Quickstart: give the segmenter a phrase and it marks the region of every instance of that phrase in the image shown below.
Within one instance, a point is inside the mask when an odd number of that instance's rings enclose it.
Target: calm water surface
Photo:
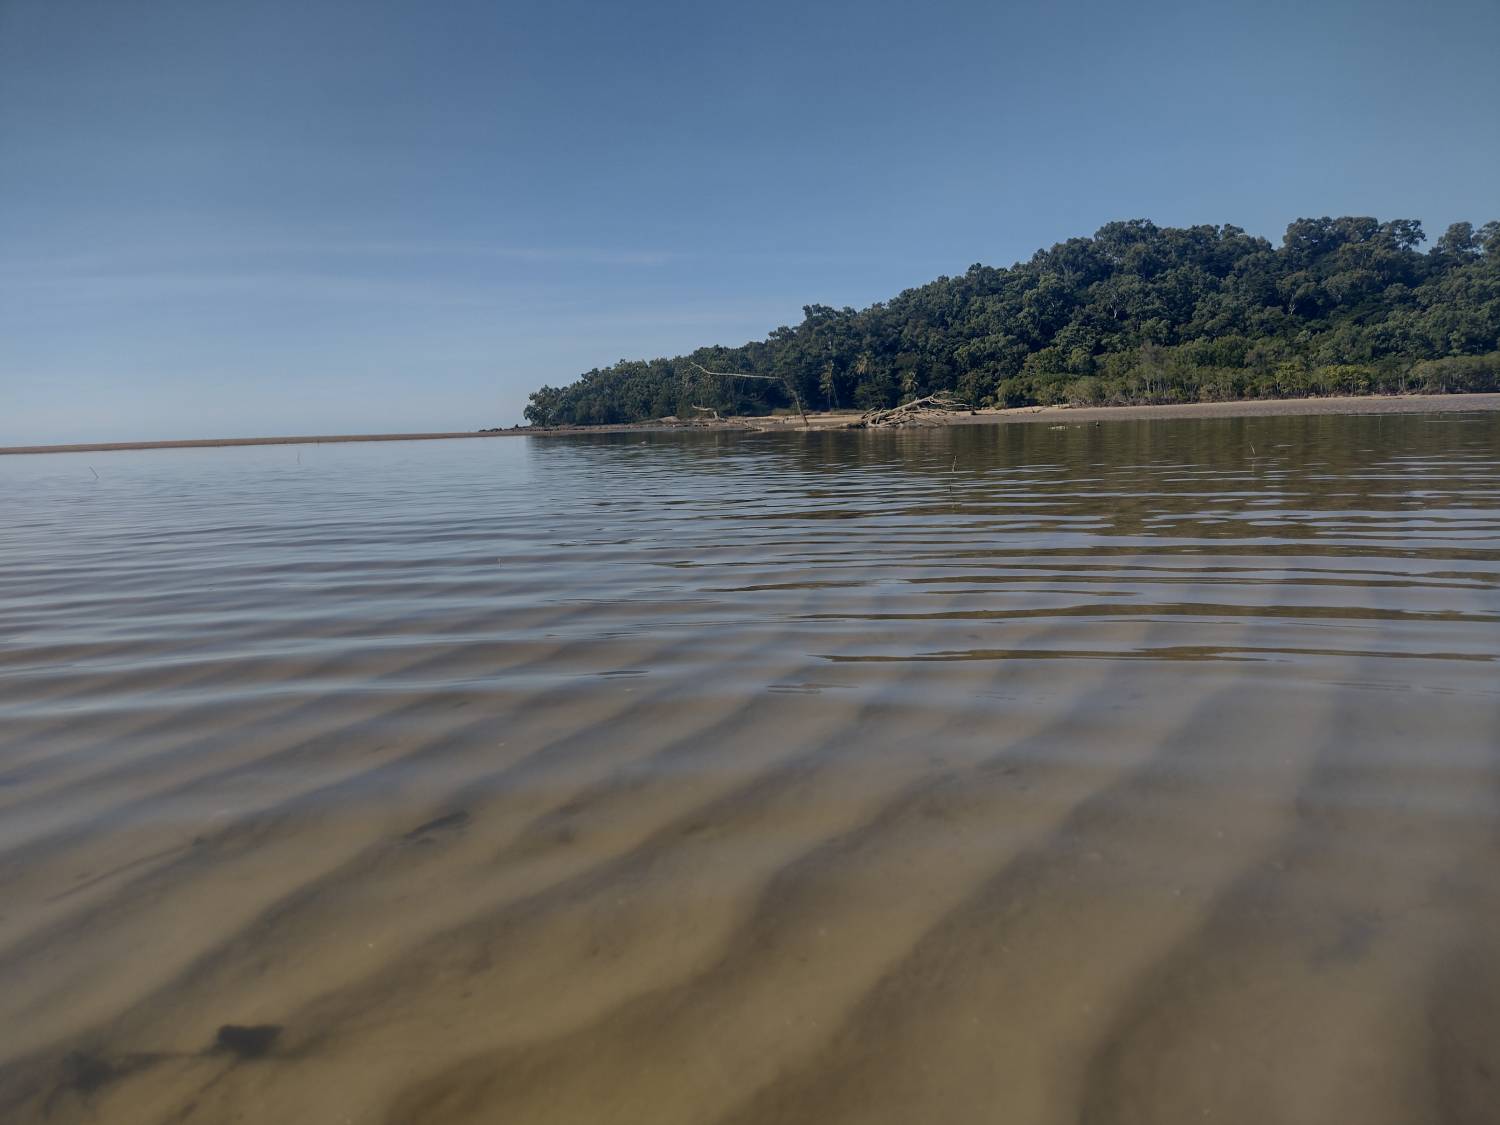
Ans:
[[[1500,414],[1131,422],[888,433],[628,436],[0,457],[0,1121],[19,1122],[1004,1123],[1494,1123],[1500,1111]]]

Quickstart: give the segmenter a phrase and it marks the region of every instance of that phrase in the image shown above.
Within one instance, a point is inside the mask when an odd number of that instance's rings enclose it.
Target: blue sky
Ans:
[[[675,354],[705,343],[739,343],[800,318],[803,303],[863,305],[978,261],[1002,265],[1117,218],[1233,223],[1275,239],[1296,216],[1349,213],[1422,219],[1432,237],[1451,221],[1500,219],[1500,5],[1493,0],[1254,3],[539,3],[389,0],[0,0],[0,443],[472,428],[518,421],[528,391],[621,358]]]

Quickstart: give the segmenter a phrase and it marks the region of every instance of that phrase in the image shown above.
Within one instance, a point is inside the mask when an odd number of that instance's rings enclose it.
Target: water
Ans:
[[[1500,1071],[1500,414],[1131,422],[888,433],[620,436],[0,458],[0,1117],[9,1122],[1183,1122],[1493,1122]]]

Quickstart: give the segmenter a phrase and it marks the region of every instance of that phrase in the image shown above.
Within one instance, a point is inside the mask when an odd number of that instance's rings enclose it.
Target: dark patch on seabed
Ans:
[[[215,1049],[247,1059],[261,1058],[270,1052],[281,1034],[283,1028],[279,1025],[240,1025],[226,1024],[219,1028],[215,1037]]]
[[[403,838],[406,842],[413,843],[433,842],[437,838],[446,833],[456,832],[467,825],[470,818],[467,811],[460,810],[439,817],[424,823],[406,833]]]

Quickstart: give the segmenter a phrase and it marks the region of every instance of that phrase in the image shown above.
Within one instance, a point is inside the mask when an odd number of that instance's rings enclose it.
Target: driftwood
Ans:
[[[718,411],[714,408],[694,404],[690,404],[690,409],[702,413],[711,414],[714,421],[720,421],[721,419]]]
[[[709,371],[696,362],[690,364],[706,375],[717,377],[737,378],[757,380],[779,382],[785,387],[793,399],[797,407],[805,428],[811,428],[798,394],[792,383],[784,377],[743,373]]]
[[[913,400],[892,408],[867,411],[858,421],[849,424],[850,428],[896,427],[929,422],[938,416],[949,413],[972,410],[971,405],[960,402],[949,395],[940,393]]]

